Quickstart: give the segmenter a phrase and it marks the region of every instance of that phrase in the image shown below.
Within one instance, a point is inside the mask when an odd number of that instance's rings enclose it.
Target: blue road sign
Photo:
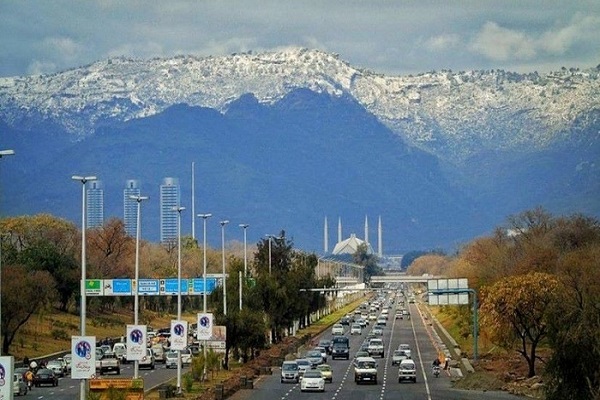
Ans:
[[[131,279],[113,279],[112,282],[112,291],[113,295],[132,295],[132,288]]]
[[[172,294],[176,295],[178,290],[177,278],[167,278],[165,279],[161,279],[161,286],[160,290],[161,294]],[[181,282],[181,294],[188,294],[188,279],[183,279],[182,277]]]

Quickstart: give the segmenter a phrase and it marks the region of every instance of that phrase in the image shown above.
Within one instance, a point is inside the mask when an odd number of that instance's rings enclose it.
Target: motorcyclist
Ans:
[[[437,356],[436,358],[432,363],[432,370],[434,374],[437,377],[439,374],[441,362]]]
[[[30,369],[26,371],[25,374],[24,378],[25,378],[28,389],[29,390],[31,390],[33,386],[33,371]]]

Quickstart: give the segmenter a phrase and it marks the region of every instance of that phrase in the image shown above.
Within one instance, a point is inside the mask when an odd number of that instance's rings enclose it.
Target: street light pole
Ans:
[[[2,317],[1,308],[1,294],[2,290],[1,286],[2,284],[1,276],[2,252],[2,240],[1,231],[0,233],[0,356],[2,353],[2,349],[4,342],[2,338],[1,327],[1,315]],[[8,149],[10,150],[0,150],[0,159],[5,156],[13,155],[15,154],[14,150]]]
[[[82,235],[81,242],[82,240],[81,261],[81,273],[80,290],[81,294],[80,315],[80,336],[86,336],[86,294],[85,290],[86,270],[86,182],[96,180],[96,176],[79,176],[75,175],[71,178],[82,183]],[[80,379],[80,400],[86,400],[86,379]]]
[[[147,196],[139,196],[130,195],[129,198],[137,202],[136,231],[136,241],[135,264],[134,279],[135,277],[134,305],[134,324],[138,326],[139,320],[139,298],[138,294],[139,280],[139,252],[141,232],[141,205],[142,201],[149,199]],[[134,360],[134,377],[136,380],[139,376],[139,360]]]
[[[177,236],[178,242],[178,275],[177,279],[178,283],[177,286],[178,290],[177,297],[177,321],[181,320],[181,299],[181,234],[181,213],[186,207],[173,207],[173,211],[176,211],[178,214],[178,232]],[[181,384],[182,364],[181,366],[181,350],[177,350],[178,357],[177,358],[177,393],[180,394],[182,393]]]
[[[247,224],[239,224],[239,226],[243,229],[244,235],[244,278],[248,277],[247,276],[247,228],[250,226]]]
[[[272,267],[272,241],[273,235],[269,234],[265,235],[268,237],[269,241],[269,248],[268,246],[269,254],[269,276],[271,275]]]
[[[222,276],[223,290],[223,313],[225,317],[227,314],[227,301],[226,278],[226,273],[225,250],[225,225],[230,222],[227,220],[223,220],[219,222],[221,226],[222,248],[222,272],[223,278]]]
[[[207,264],[206,251],[207,247],[206,240],[206,222],[208,218],[212,217],[213,214],[208,213],[204,214],[198,214],[197,216],[203,219],[203,313],[206,314],[207,310],[207,281],[206,277],[207,269]],[[202,380],[206,377],[206,340],[204,340],[203,348],[204,366]],[[200,328],[198,325],[198,329]]]

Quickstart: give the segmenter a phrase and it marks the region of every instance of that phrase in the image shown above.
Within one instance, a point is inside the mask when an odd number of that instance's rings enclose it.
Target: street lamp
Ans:
[[[203,219],[203,311],[206,315],[207,309],[207,278],[206,280],[207,266],[206,251],[207,247],[206,240],[206,222],[208,218],[212,217],[213,214],[207,213],[205,214],[198,214],[197,216]],[[206,378],[206,358],[207,354],[206,347],[206,339],[203,345],[204,366],[202,379]]]
[[[269,248],[268,246],[269,254],[269,275],[271,275],[272,267],[272,239],[274,236],[275,235],[268,234],[264,236],[267,236],[269,240]]]
[[[177,298],[177,321],[181,320],[181,213],[186,207],[173,207],[172,210],[178,212],[178,232],[177,236],[178,240],[178,264],[177,291],[178,289]],[[181,394],[181,372],[182,374],[181,366],[181,350],[177,350],[178,357],[177,358],[177,393]]]
[[[139,320],[138,316],[139,314],[139,298],[138,294],[139,276],[139,249],[141,233],[141,205],[142,201],[149,199],[147,196],[139,196],[130,195],[129,198],[137,202],[136,232],[136,241],[135,264],[135,280],[134,303],[134,324],[138,326]],[[139,361],[135,359],[134,364],[134,378],[138,379],[139,373]]]
[[[249,226],[249,224],[239,224],[239,226],[243,229],[244,235],[244,278],[248,277],[247,276],[247,229]]]
[[[222,276],[223,290],[223,313],[225,317],[227,314],[227,306],[226,283],[226,279],[225,256],[225,225],[230,222],[227,220],[223,220],[219,222],[221,226],[222,248],[222,270],[223,278]]]
[[[1,320],[1,291],[2,293],[1,286],[1,261],[2,263],[1,255],[2,237],[0,234],[0,322]],[[0,159],[4,156],[14,155],[15,154],[14,150],[8,149],[10,150],[0,150]],[[3,340],[2,341],[1,326],[1,322],[0,325],[0,355],[2,354]]]
[[[80,315],[80,336],[86,336],[86,294],[85,290],[86,270],[86,182],[97,180],[96,176],[79,176],[75,175],[71,178],[82,183],[82,235],[81,242],[82,240],[81,261],[81,273],[80,290],[81,294]],[[80,400],[86,400],[86,379],[80,379]]]

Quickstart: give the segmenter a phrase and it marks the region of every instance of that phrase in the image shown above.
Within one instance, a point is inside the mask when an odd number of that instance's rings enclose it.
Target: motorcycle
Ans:
[[[440,373],[440,367],[438,366],[434,366],[433,369],[433,374],[435,378],[439,377]]]

